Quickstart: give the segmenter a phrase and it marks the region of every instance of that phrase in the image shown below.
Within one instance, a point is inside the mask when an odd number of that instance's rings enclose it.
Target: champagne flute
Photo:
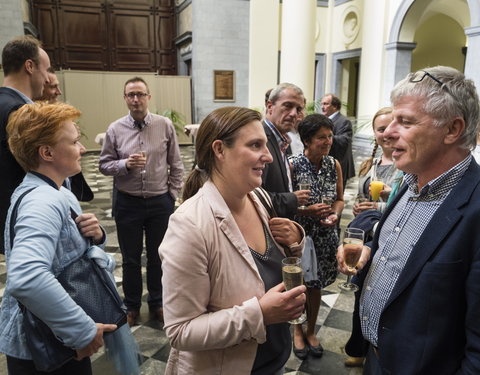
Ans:
[[[325,204],[331,207],[333,205],[334,201],[333,197],[328,195],[322,195],[321,198],[321,203]],[[320,220],[326,224],[330,224],[331,222],[328,218],[324,218]]]
[[[298,184],[299,190],[310,190],[311,188],[311,182],[309,176],[306,174],[299,174],[298,177]],[[297,208],[301,209],[305,209],[307,207],[304,205],[302,205]]]
[[[349,271],[353,272],[360,258],[363,249],[364,237],[364,232],[362,229],[354,228],[347,228],[345,231],[343,243],[344,259],[346,265]],[[354,292],[358,290],[358,286],[351,282],[351,275],[347,275],[347,282],[339,284],[339,288],[346,291]]]
[[[289,257],[282,259],[282,272],[283,280],[286,290],[289,290],[301,285],[303,285],[303,271],[301,265],[301,259],[297,257]],[[306,319],[306,314],[302,313],[300,317],[288,322],[291,324],[302,324]]]
[[[146,162],[147,154],[148,153],[144,150],[142,150],[139,152],[142,157],[145,158],[145,162]],[[145,174],[146,172],[146,163],[145,166],[140,172],[141,174]]]

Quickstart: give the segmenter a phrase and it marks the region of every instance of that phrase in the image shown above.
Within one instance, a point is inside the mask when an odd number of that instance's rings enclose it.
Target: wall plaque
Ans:
[[[234,97],[235,89],[235,78],[234,71],[228,70],[214,70],[214,101],[235,101],[235,95]]]

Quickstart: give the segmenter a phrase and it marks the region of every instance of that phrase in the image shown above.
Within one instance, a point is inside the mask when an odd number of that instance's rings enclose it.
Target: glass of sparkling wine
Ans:
[[[147,157],[147,152],[144,150],[142,150],[139,152],[143,159],[144,158],[145,158],[145,162]],[[145,166],[140,172],[141,174],[145,174],[146,172],[146,164]]]
[[[282,272],[283,280],[286,290],[292,289],[303,284],[303,271],[301,265],[301,259],[297,257],[287,257],[282,260]],[[306,319],[306,314],[302,312],[302,315],[298,318],[288,322],[291,324],[302,324]]]
[[[299,190],[310,190],[311,188],[311,183],[309,178],[308,175],[304,174],[300,174],[298,177],[298,184]],[[305,209],[306,207],[305,205],[301,205],[300,207],[299,205],[299,209]]]
[[[362,229],[354,228],[347,228],[345,231],[343,243],[344,255],[344,260],[347,267],[349,271],[354,271],[357,264],[360,258],[362,252],[364,240],[364,232]],[[351,282],[351,275],[347,275],[347,282],[339,284],[339,288],[346,291],[354,292],[358,290],[358,286]]]

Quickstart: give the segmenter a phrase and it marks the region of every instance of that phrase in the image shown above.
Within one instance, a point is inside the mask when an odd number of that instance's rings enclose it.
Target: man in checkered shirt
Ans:
[[[362,335],[368,345],[364,374],[480,374],[480,168],[470,154],[470,150],[475,147],[480,119],[479,99],[474,84],[454,68],[438,66],[411,73],[394,87],[391,96],[393,107],[393,119],[383,135],[391,141],[396,167],[405,172],[405,185],[383,216],[372,243],[365,247],[357,269],[357,282],[362,288],[357,297],[352,336]],[[343,248],[339,246],[338,257],[340,271],[348,274],[343,257]]]

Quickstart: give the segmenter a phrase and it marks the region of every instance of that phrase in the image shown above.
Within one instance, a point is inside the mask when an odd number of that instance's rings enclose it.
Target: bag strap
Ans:
[[[275,217],[279,217],[278,216],[274,208],[273,203],[269,194],[266,190],[261,187],[258,187],[253,191],[267,211],[267,212],[271,218]]]
[[[37,187],[32,187],[34,188],[29,189],[20,195],[15,204],[13,207],[10,218],[10,249],[13,249],[13,241],[15,236],[14,225],[16,221],[17,217],[17,213],[19,205],[24,197],[25,196]]]
[[[266,190],[261,187],[259,187],[253,190],[253,191],[260,201],[265,208],[270,218],[278,217],[278,216],[274,208],[273,203],[269,194]],[[288,257],[292,256],[292,254],[291,250],[288,246],[279,244],[283,247],[286,256]]]

